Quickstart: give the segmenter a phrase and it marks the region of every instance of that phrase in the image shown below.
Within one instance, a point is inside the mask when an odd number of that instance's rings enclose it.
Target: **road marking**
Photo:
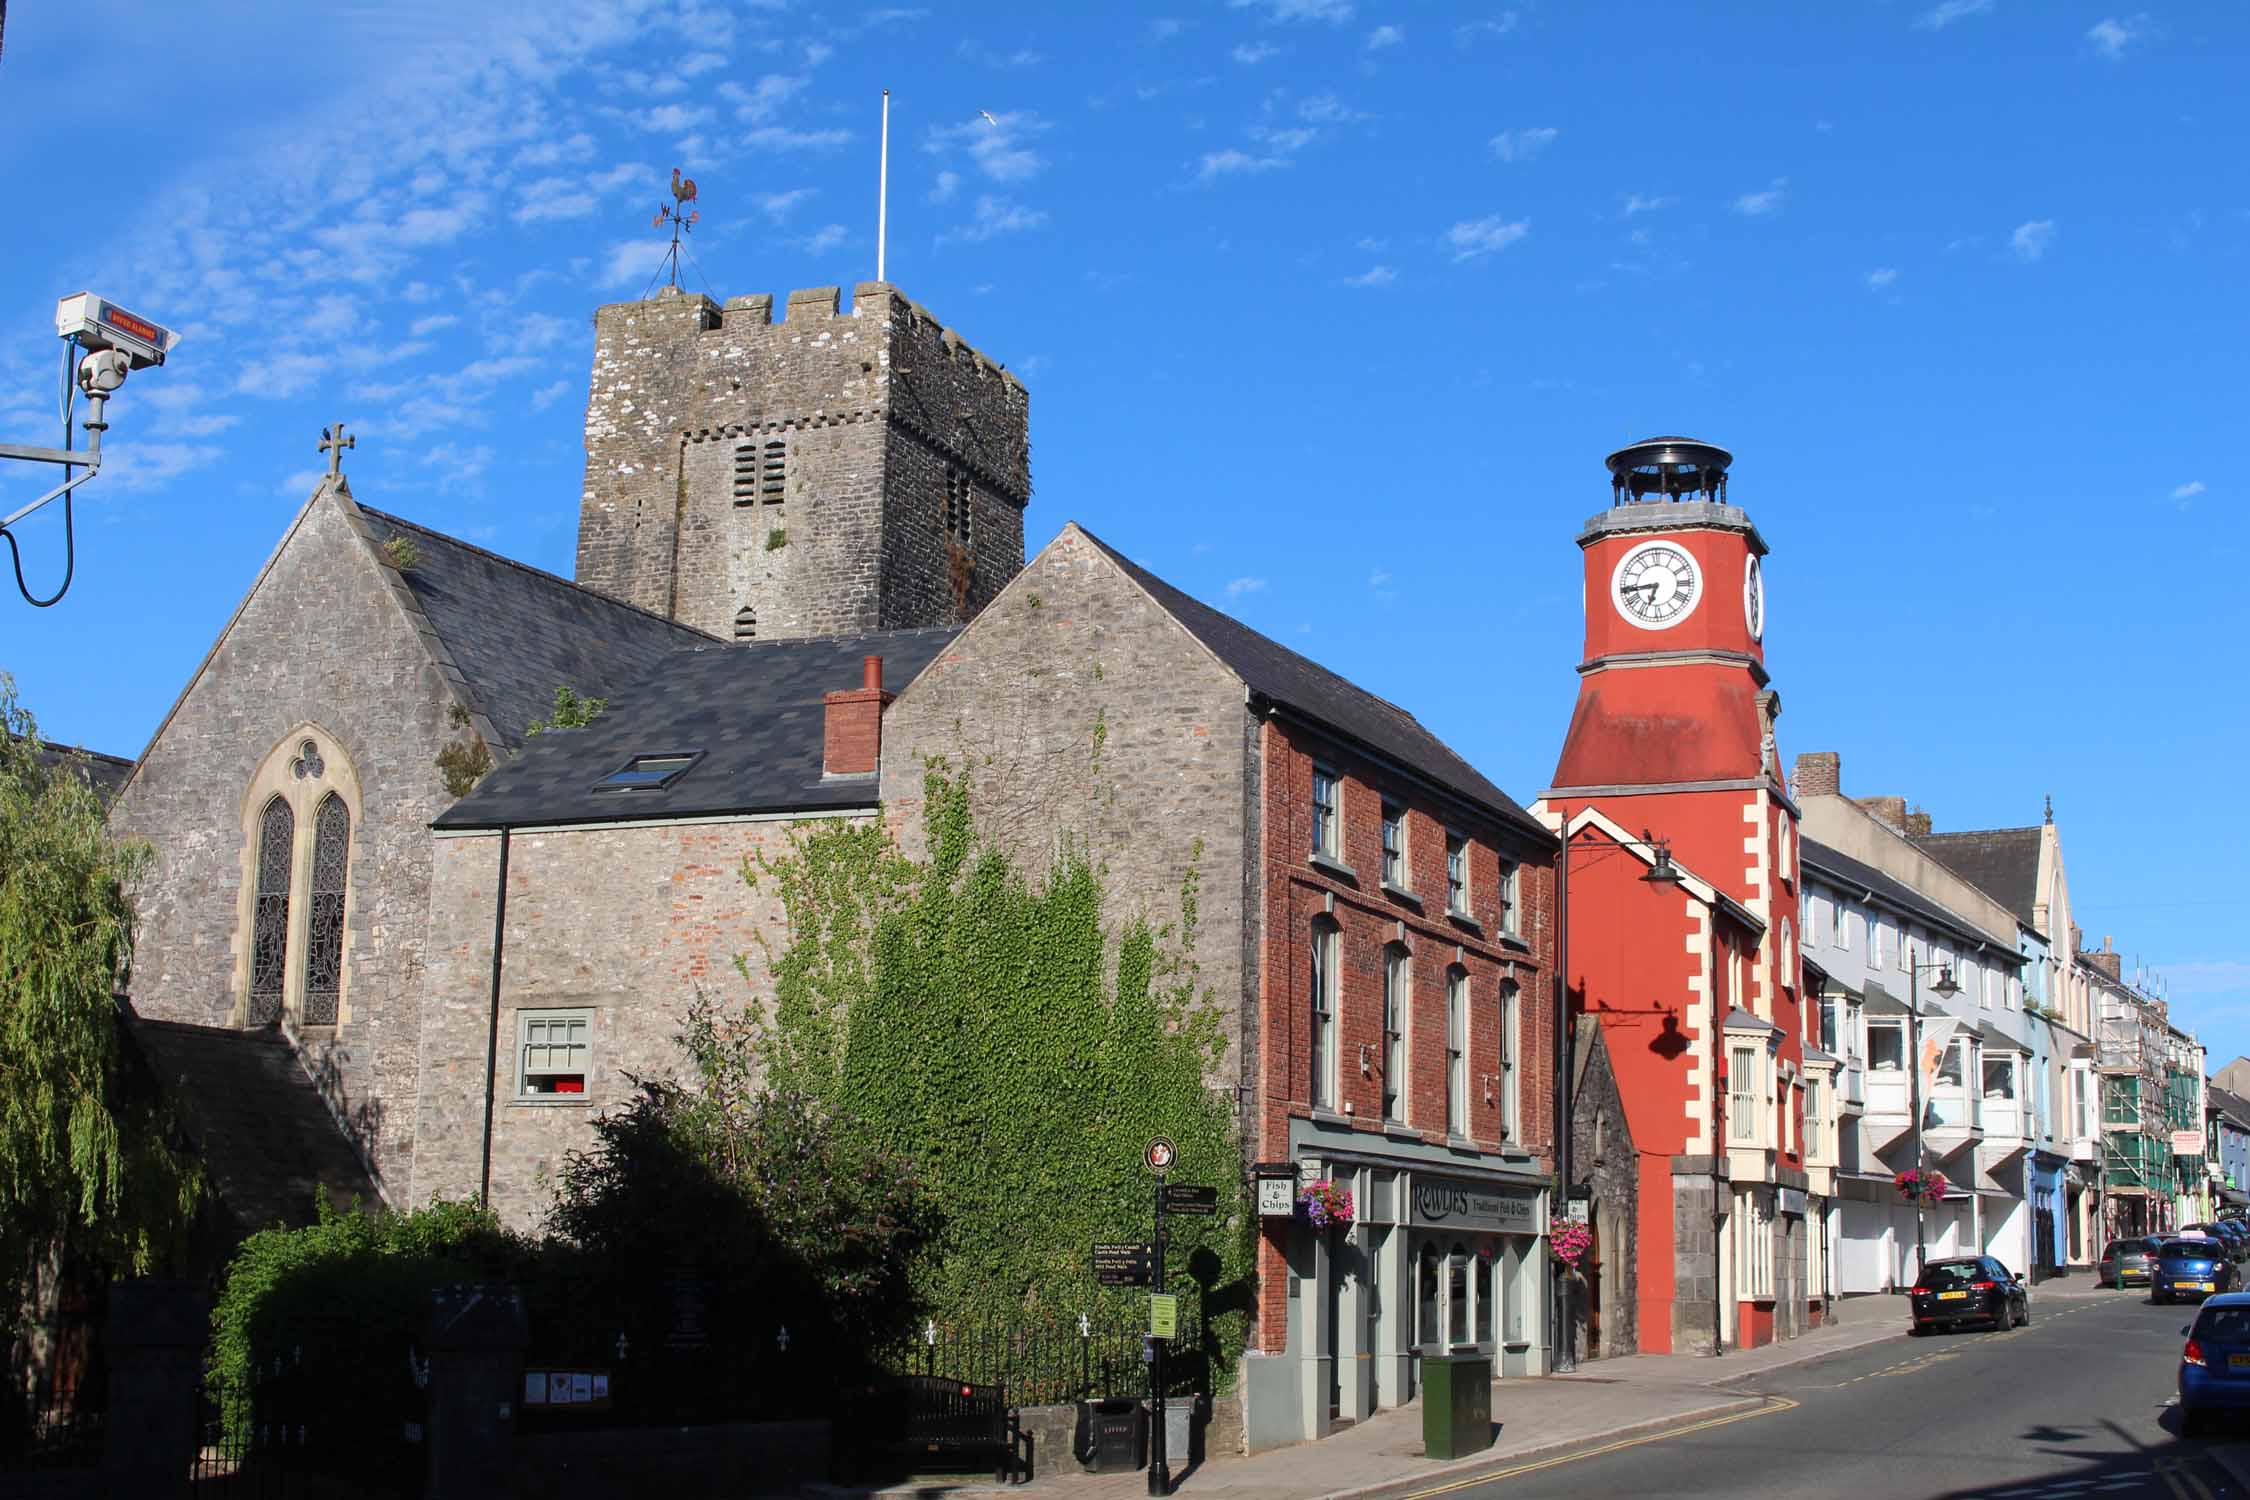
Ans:
[[[2156,1460],[2153,1467],[2155,1473],[2178,1500],[2215,1500],[2213,1493],[2195,1472],[2194,1462],[2176,1457],[2164,1457]]]
[[[1795,1409],[1800,1404],[1785,1397],[1765,1396],[1766,1405],[1754,1410],[1739,1412],[1684,1426],[1495,1471],[1485,1472],[1431,1488],[1410,1492],[1402,1500],[1425,1500],[1473,1486],[1536,1472],[1652,1443]]]

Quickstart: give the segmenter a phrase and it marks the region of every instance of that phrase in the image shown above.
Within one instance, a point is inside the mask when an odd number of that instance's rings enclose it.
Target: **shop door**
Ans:
[[[1381,1283],[1385,1244],[1390,1231],[1386,1226],[1370,1229],[1362,1285],[1361,1301],[1364,1317],[1358,1348],[1368,1370],[1368,1410],[1372,1413],[1382,1407],[1383,1354],[1385,1346],[1382,1340],[1383,1302]]]
[[[1342,1287],[1344,1275],[1341,1255],[1333,1256],[1328,1281],[1327,1307],[1324,1325],[1327,1332],[1327,1354],[1331,1377],[1328,1397],[1329,1417],[1332,1423],[1340,1414],[1342,1365],[1340,1355],[1343,1342],[1341,1317],[1343,1309]]]
[[[1587,1338],[1586,1358],[1600,1358],[1602,1353],[1603,1255],[1602,1215],[1597,1213],[1589,1218],[1590,1241],[1581,1262],[1585,1283]]]

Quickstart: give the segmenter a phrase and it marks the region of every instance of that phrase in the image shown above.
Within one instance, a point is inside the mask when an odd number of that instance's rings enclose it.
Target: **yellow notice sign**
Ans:
[[[1170,1340],[1177,1337],[1179,1296],[1172,1294],[1151,1294],[1150,1299],[1150,1333],[1154,1337]]]

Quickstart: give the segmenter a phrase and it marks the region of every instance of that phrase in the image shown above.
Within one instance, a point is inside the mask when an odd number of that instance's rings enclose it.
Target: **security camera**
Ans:
[[[131,365],[129,357],[118,350],[97,350],[86,354],[79,364],[78,379],[81,389],[89,396],[112,394],[123,385]]]
[[[125,357],[128,370],[163,364],[181,335],[92,294],[80,293],[59,300],[56,312],[57,334],[66,339],[76,338],[81,344],[95,351],[113,351]]]

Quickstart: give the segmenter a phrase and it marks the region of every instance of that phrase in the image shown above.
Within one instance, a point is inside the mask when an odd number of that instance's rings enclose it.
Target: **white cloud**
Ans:
[[[956,194],[960,185],[961,179],[958,173],[948,170],[942,170],[938,174],[928,196],[928,201],[934,204],[941,204],[950,201]]]
[[[1504,36],[1516,30],[1520,20],[1519,13],[1510,9],[1490,18],[1457,26],[1454,33],[1457,44],[1465,46],[1476,41]]]
[[[2171,492],[2171,498],[2178,500],[2186,500],[2206,492],[2207,485],[2199,480],[2192,480],[2175,487]]]
[[[1367,581],[1368,587],[1376,589],[1384,588],[1391,584],[1394,576],[1387,570],[1378,568],[1371,573]]]
[[[987,115],[982,111],[964,123],[931,129],[924,149],[938,155],[961,149],[984,175],[995,182],[1019,182],[1035,177],[1047,164],[1027,143],[1050,128],[1037,114],[1025,111],[1008,111]]]
[[[1239,598],[1245,595],[1265,591],[1269,585],[1265,578],[1245,576],[1231,580],[1224,587],[1224,592],[1230,600]]]
[[[743,144],[753,149],[792,150],[812,150],[831,149],[848,143],[855,137],[851,130],[839,128],[816,130],[799,130],[788,127],[770,125],[759,127],[748,132],[742,138]]]
[[[1354,10],[1350,0],[1230,0],[1230,5],[1235,9],[1257,8],[1266,12],[1272,22],[1316,21],[1339,24],[1349,19]]]
[[[1287,157],[1255,156],[1235,148],[1228,148],[1217,152],[1205,153],[1201,158],[1196,171],[1197,181],[1207,184],[1230,175],[1253,175],[1290,165]]]
[[[994,69],[1010,69],[1034,66],[1045,60],[1042,55],[1028,48],[1018,48],[1007,51],[991,48],[978,41],[965,39],[956,46],[956,55],[964,60]]]
[[[1229,54],[1235,62],[1248,66],[1253,66],[1279,55],[1281,48],[1270,43],[1262,41],[1254,43],[1236,45]]]
[[[451,314],[434,314],[413,321],[409,327],[410,336],[417,339],[424,338],[429,334],[443,328],[451,326],[458,322],[458,318]]]
[[[1365,43],[1365,50],[1376,51],[1404,44],[1405,35],[1403,28],[1387,24],[1378,27],[1367,36]]]
[[[593,212],[596,205],[595,197],[576,181],[559,177],[547,177],[527,185],[513,216],[517,223],[525,224],[582,217]]]
[[[1535,127],[1531,128],[1506,130],[1492,138],[1490,144],[1493,153],[1504,162],[1528,161],[1542,152],[1559,137],[1559,129],[1554,127]]]
[[[319,378],[332,368],[334,362],[330,356],[301,353],[276,353],[264,359],[246,364],[238,374],[236,393],[270,398],[288,399],[304,393]]]
[[[802,187],[785,191],[758,195],[754,199],[757,207],[771,219],[777,221],[785,220],[794,209],[816,195],[818,190],[811,187]]]
[[[1644,213],[1657,211],[1670,205],[1675,200],[1668,196],[1631,193],[1626,195],[1623,203],[1622,216],[1628,218]]]
[[[223,456],[224,450],[214,445],[131,441],[109,444],[105,449],[101,480],[104,490],[133,492],[160,489],[176,477],[215,462]]]
[[[766,74],[748,88],[730,80],[720,85],[719,95],[734,105],[737,118],[746,123],[758,124],[768,120],[791,98],[808,86],[809,79],[800,75]]]
[[[2171,994],[2181,996],[2203,996],[2250,990],[2250,962],[2236,959],[2165,963],[2158,968]]]
[[[531,397],[532,410],[544,410],[570,393],[573,384],[569,379],[555,381],[555,382],[534,392]]]
[[[1000,234],[1026,231],[1043,225],[1048,217],[1045,211],[1028,208],[992,195],[980,195],[976,201],[972,221],[939,235],[939,243],[956,242],[976,243]]]
[[[2052,245],[2056,232],[2055,221],[2051,220],[2027,221],[2013,231],[2010,241],[2011,250],[2020,261],[2035,262],[2043,258]]]
[[[1173,18],[1157,18],[1149,23],[1149,34],[1152,40],[1159,42],[1167,41],[1181,34],[1184,29],[1183,23]]]
[[[1786,199],[1786,178],[1775,178],[1767,189],[1743,194],[1734,199],[1731,206],[1735,212],[1750,217],[1764,217],[1779,211]]]
[[[692,54],[676,63],[673,71],[681,77],[693,78],[726,65],[728,60],[723,53],[709,51]]]
[[[642,129],[660,133],[675,133],[691,129],[712,119],[712,111],[705,107],[667,104],[644,111],[632,118]]]
[[[642,282],[652,275],[667,253],[666,244],[646,239],[612,242],[596,277],[596,284],[603,288],[617,288]]]
[[[488,337],[488,347],[535,351],[551,347],[567,336],[573,325],[561,318],[545,312],[532,312],[512,318]]]
[[[550,167],[566,161],[582,160],[591,155],[593,148],[592,137],[582,131],[565,138],[543,141],[519,150],[513,159],[513,165],[520,167]]]
[[[1297,152],[1317,137],[1318,131],[1309,127],[1296,127],[1285,129],[1276,129],[1268,127],[1252,127],[1248,133],[1261,144],[1273,152],[1285,155]]]
[[[293,472],[284,478],[277,487],[277,492],[287,499],[301,503],[324,480],[326,473],[325,468],[311,468]]]
[[[1509,221],[1496,214],[1481,219],[1457,222],[1441,239],[1441,246],[1452,251],[1456,262],[1487,257],[1528,235],[1528,220]]]
[[[420,459],[422,466],[443,470],[438,479],[438,490],[441,495],[457,489],[481,490],[481,478],[489,468],[495,452],[491,447],[481,445],[466,449],[449,442],[430,449]]]
[[[1923,29],[1940,30],[1960,20],[1988,13],[1994,8],[1995,0],[1942,0],[1939,4],[1918,16],[1916,26]]]
[[[798,242],[798,247],[807,254],[816,255],[824,254],[844,244],[848,238],[848,232],[843,225],[833,223],[824,226]]]
[[[1888,288],[1896,283],[1900,275],[1898,268],[1884,267],[1868,271],[1863,278],[1864,284],[1871,290],[1880,291]]]
[[[1298,113],[1301,119],[1316,124],[1330,125],[1355,123],[1371,119],[1370,115],[1345,105],[1332,93],[1324,93],[1304,99],[1299,106]]]
[[[2102,56],[2109,60],[2120,60],[2129,46],[2148,37],[2151,31],[2149,18],[2144,12],[2123,19],[2105,18],[2087,30],[2085,37]]]
[[[1343,285],[1359,287],[1377,287],[1391,284],[1396,278],[1396,271],[1390,266],[1378,264],[1359,275],[1344,278]]]

